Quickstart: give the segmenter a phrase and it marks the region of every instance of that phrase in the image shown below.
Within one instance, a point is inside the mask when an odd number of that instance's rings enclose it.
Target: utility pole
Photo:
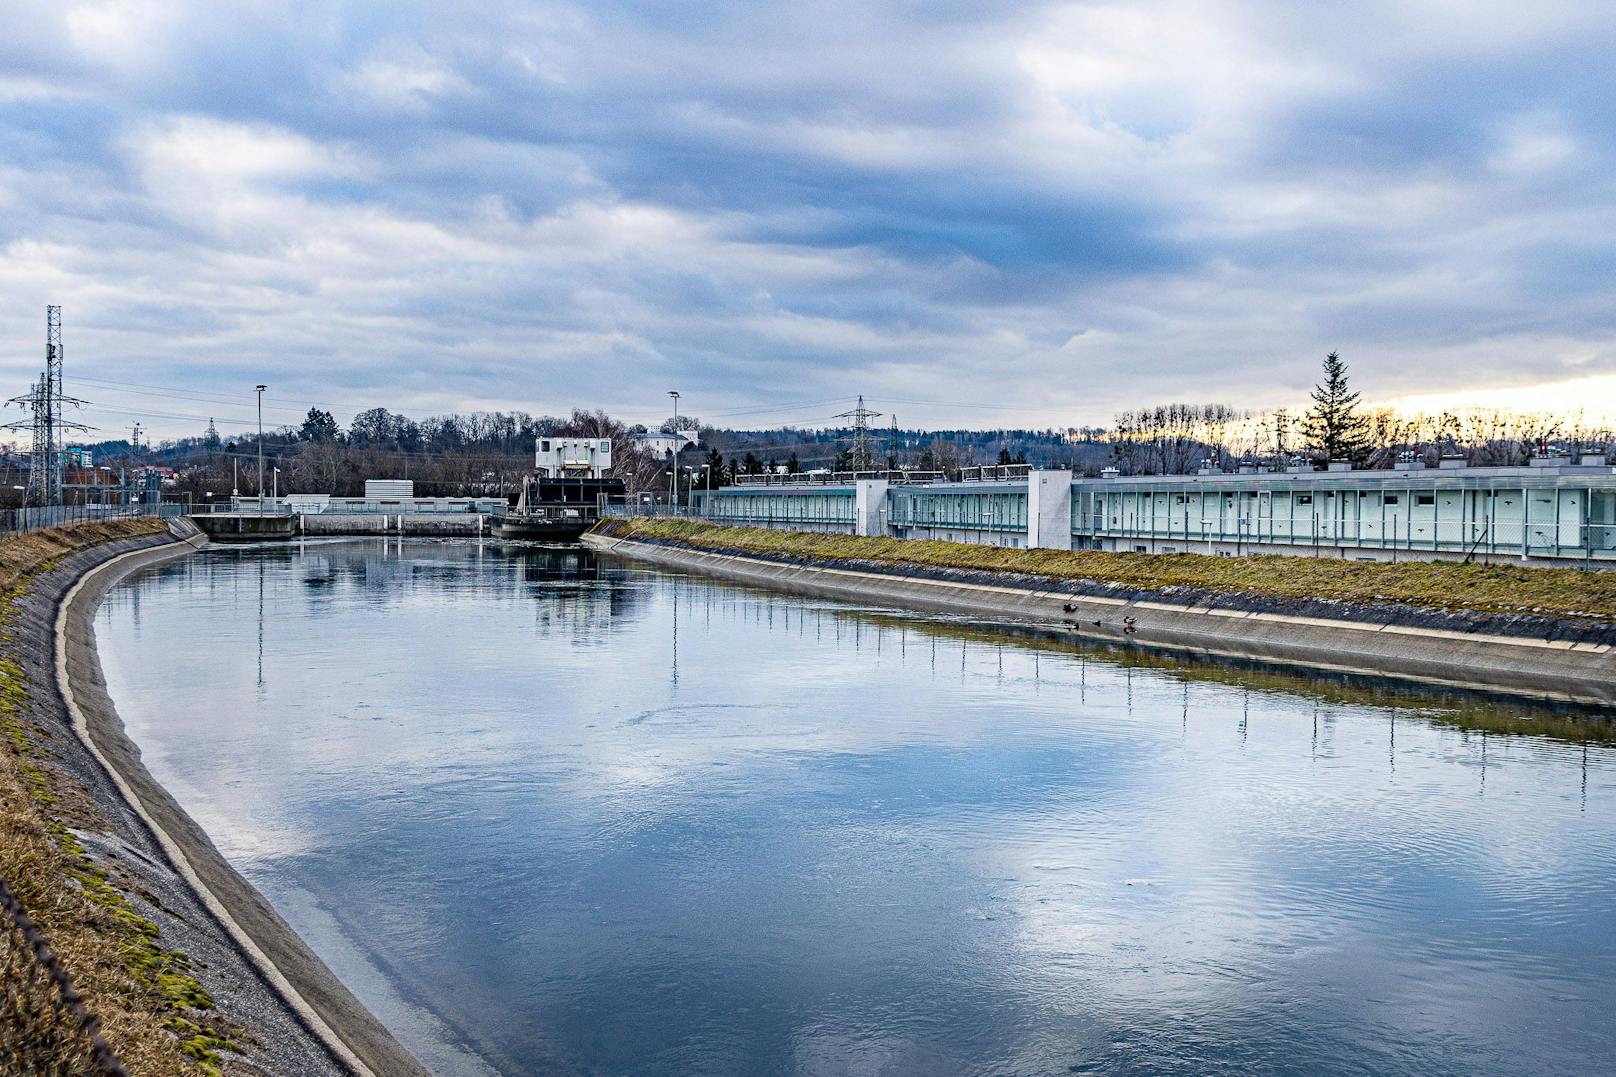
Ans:
[[[31,434],[30,470],[25,502],[37,505],[62,504],[62,456],[67,430],[89,431],[88,425],[65,422],[64,413],[68,406],[82,406],[83,401],[66,397],[62,390],[62,371],[61,308],[57,305],[47,305],[46,368],[32,392],[8,401],[32,412],[30,419],[3,425],[0,429],[21,431],[27,429]]]
[[[873,456],[869,428],[869,420],[882,414],[865,408],[862,394],[857,397],[857,406],[854,410],[833,416],[837,418],[850,418],[853,422],[852,468],[854,472],[867,471],[871,469]]]
[[[259,515],[262,516],[264,511],[263,486],[262,480],[264,476],[262,412],[262,395],[268,386],[259,383],[256,387],[258,414],[258,442],[257,447],[258,465],[257,486],[256,491],[258,503]]]
[[[679,454],[679,450],[682,446],[682,438],[679,432],[678,405],[681,394],[677,391],[668,391],[668,395],[673,399],[673,436],[675,440],[675,446],[671,453],[670,476],[670,513],[676,504],[677,494],[677,477]]]
[[[132,426],[129,442],[130,448],[128,456],[131,466],[137,462],[139,446],[139,441],[143,426],[137,421]],[[123,498],[126,508],[130,501],[126,477],[124,481]]]
[[[46,450],[50,457],[48,473],[49,477],[48,504],[62,503],[60,450],[66,446],[58,444],[57,427],[61,421],[64,403],[61,384],[62,370],[61,308],[57,305],[47,305],[47,345],[46,368],[47,390],[46,413]]]

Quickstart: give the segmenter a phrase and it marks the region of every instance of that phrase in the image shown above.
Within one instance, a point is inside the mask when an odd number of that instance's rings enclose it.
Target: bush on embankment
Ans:
[[[139,914],[127,895],[137,884],[92,861],[76,834],[110,828],[81,784],[55,763],[56,745],[65,732],[40,726],[31,719],[32,694],[50,687],[28,682],[17,649],[18,601],[36,577],[70,553],[101,543],[157,533],[166,527],[161,519],[137,518],[0,537],[0,872],[82,993],[87,1009],[99,1018],[105,1039],[133,1075],[218,1074],[218,1048],[231,1045],[207,993],[190,974],[185,954],[162,947],[156,926]],[[83,1041],[60,1044],[61,1058],[29,1058],[39,1072],[88,1072]],[[38,1020],[38,1015],[10,1014],[0,1020]]]
[[[908,540],[736,527],[680,518],[633,518],[605,521],[599,528],[617,538],[671,541],[701,549],[807,560],[853,560],[902,565],[1028,574],[1117,585],[1138,590],[1194,590],[1268,598],[1319,599],[1358,603],[1397,603],[1442,609],[1500,613],[1522,612],[1616,622],[1616,572],[1474,563],[1412,561],[1388,563],[1276,555],[1242,557],[1004,548],[928,540]]]

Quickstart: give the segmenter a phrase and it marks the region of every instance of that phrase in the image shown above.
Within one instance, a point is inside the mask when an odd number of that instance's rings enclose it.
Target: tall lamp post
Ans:
[[[673,429],[674,444],[670,469],[670,513],[676,505],[677,493],[677,475],[679,460],[679,450],[682,446],[681,438],[678,428],[678,404],[681,394],[677,391],[668,391],[668,395],[673,399]]]
[[[268,386],[259,383],[256,387],[257,399],[258,435],[257,454],[257,495],[258,507],[260,516],[264,515],[264,503],[262,487],[262,481],[264,476],[262,410],[262,395]]]

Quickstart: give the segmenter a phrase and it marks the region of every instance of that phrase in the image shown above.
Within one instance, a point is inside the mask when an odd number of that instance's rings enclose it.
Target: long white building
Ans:
[[[774,477],[766,484],[733,486],[697,495],[704,514],[716,520],[754,526],[982,543],[1011,547],[1082,548],[1160,553],[1192,552],[1225,555],[1280,553],[1376,560],[1421,559],[1529,560],[1553,563],[1616,567],[1616,470],[1601,456],[1585,455],[1579,464],[1545,458],[1528,467],[1469,468],[1456,461],[1439,468],[1401,467],[1385,471],[1333,470],[1084,478],[1053,470],[983,469],[969,481],[908,483],[898,475],[822,476],[811,482]]]

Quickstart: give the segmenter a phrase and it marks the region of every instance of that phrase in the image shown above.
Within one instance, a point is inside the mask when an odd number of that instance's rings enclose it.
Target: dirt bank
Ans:
[[[811,557],[786,540],[769,553],[770,531],[747,536],[747,548],[725,548],[714,531],[663,539],[646,530],[610,520],[584,539],[589,547],[656,563],[804,593],[1045,624],[1078,637],[1402,679],[1604,705],[1616,704],[1616,626],[1605,620],[1516,612],[1433,608],[1395,602],[1372,603],[1269,594],[1225,593],[1190,587],[1140,587],[1118,582],[903,562],[897,553],[882,559],[834,556],[838,549],[861,550],[860,540],[821,535]]]
[[[52,776],[52,823],[69,833],[89,877],[107,884],[106,902],[123,902],[112,918],[148,923],[166,967],[196,984],[183,998],[207,1004],[180,1012],[153,1011],[152,1022],[177,1034],[186,1053],[228,1073],[418,1075],[426,1072],[336,979],[259,894],[226,863],[206,836],[147,772],[108,698],[95,646],[93,620],[102,597],[119,579],[142,567],[192,552],[193,546],[167,533],[124,538],[66,553],[32,576],[13,598],[15,614],[8,646],[28,691],[25,726]],[[204,1016],[201,1042],[190,1043],[191,1025]],[[169,985],[168,977],[152,975],[152,984]]]

